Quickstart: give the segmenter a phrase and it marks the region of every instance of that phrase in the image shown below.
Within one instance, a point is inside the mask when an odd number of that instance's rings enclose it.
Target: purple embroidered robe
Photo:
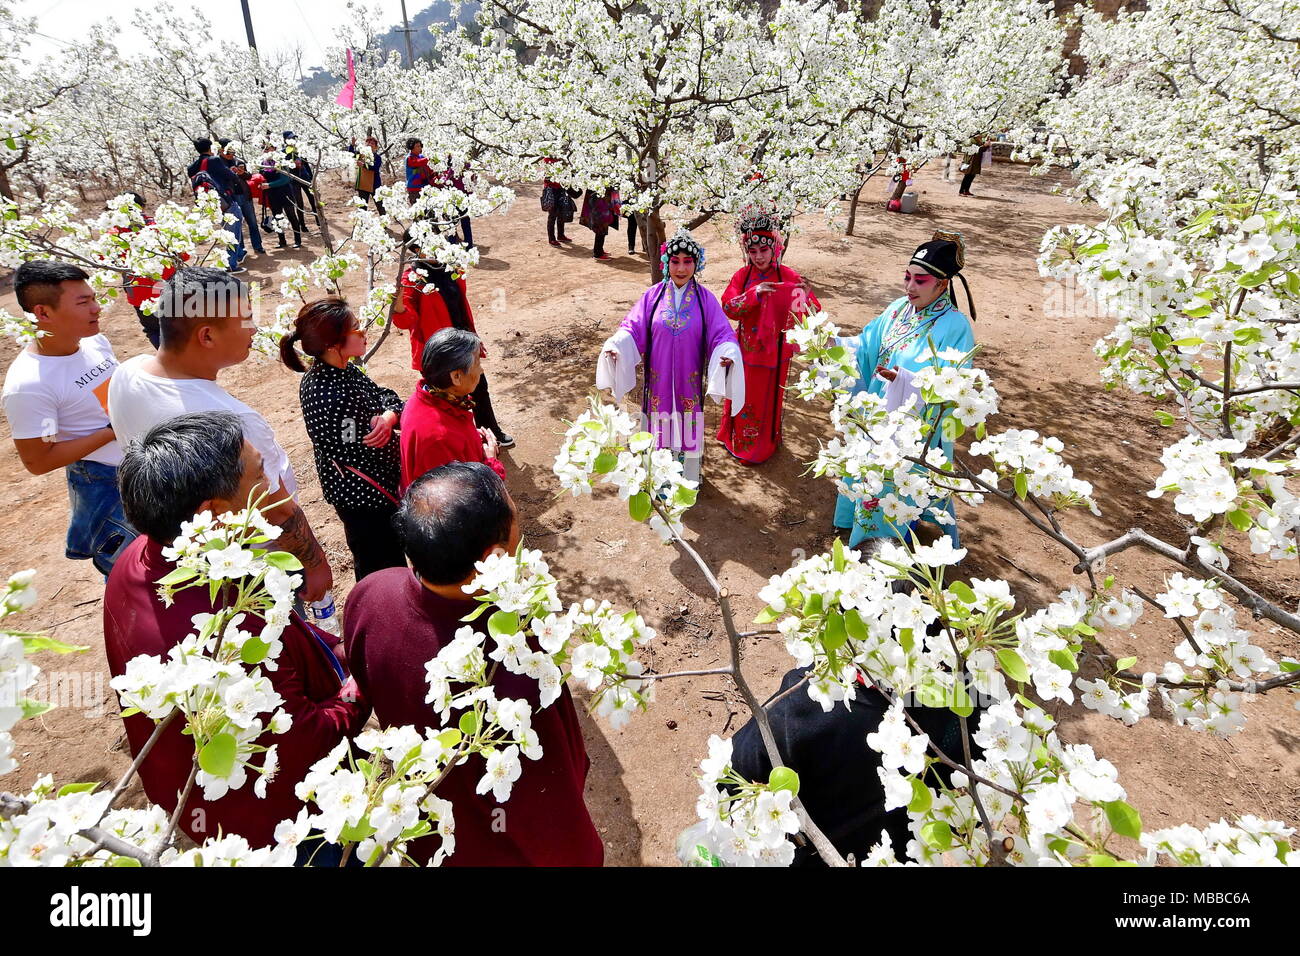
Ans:
[[[649,288],[623,319],[620,330],[630,335],[641,358],[646,385],[641,409],[648,419],[647,430],[656,436],[658,447],[689,453],[703,449],[705,381],[717,349],[729,343],[738,349],[737,337],[714,294],[693,279],[683,288],[679,305],[675,300],[670,279]]]

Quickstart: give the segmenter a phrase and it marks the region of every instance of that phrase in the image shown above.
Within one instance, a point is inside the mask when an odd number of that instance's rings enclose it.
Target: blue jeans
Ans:
[[[233,223],[226,224],[225,229],[234,235],[236,240],[236,245],[229,250],[228,255],[229,270],[234,270],[246,255],[243,243],[243,221],[239,205],[232,202],[227,212],[237,217]]]
[[[71,514],[65,548],[65,555],[71,559],[89,559],[106,578],[120,553],[138,534],[124,516],[117,483],[117,467],[83,459],[66,467]]]
[[[247,234],[246,238],[250,241],[254,251],[260,254],[264,253],[263,245],[257,218],[251,198],[242,196],[237,198],[237,203],[242,216]]]

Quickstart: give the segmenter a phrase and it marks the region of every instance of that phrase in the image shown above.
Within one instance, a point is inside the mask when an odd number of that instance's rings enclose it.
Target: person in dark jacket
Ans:
[[[193,615],[214,611],[208,588],[190,588],[177,593],[172,603],[164,604],[157,595],[158,580],[176,568],[162,553],[180,533],[182,522],[205,510],[217,513],[242,510],[261,484],[263,471],[258,450],[244,439],[239,417],[222,411],[184,414],[158,425],[128,447],[119,473],[123,506],[142,534],[123,552],[110,575],[103,605],[105,652],[113,676],[124,675],[128,662],[140,655],[163,657],[194,630]],[[179,827],[196,843],[221,834],[239,834],[255,848],[272,844],[277,823],[295,817],[303,805],[294,788],[312,766],[341,741],[361,731],[371,710],[320,632],[293,613],[280,636],[283,648],[276,660],[277,669],[265,671],[293,723],[284,734],[265,734],[258,743],[277,746],[280,767],[259,798],[251,780],[217,800],[206,801],[196,786],[179,815]],[[176,720],[159,737],[140,766],[140,776],[147,798],[172,813],[196,758],[193,738],[184,734],[184,720]],[[154,721],[138,712],[123,720],[132,755],[139,755],[155,729]],[[261,633],[262,619],[250,614],[240,626],[254,634]]]
[[[226,229],[234,235],[236,240],[235,246],[228,252],[228,270],[233,273],[239,273],[244,271],[240,264],[246,256],[243,240],[244,223],[243,214],[236,200],[237,194],[236,177],[229,167],[219,156],[214,154],[212,141],[207,138],[199,138],[193,141],[198,157],[187,168],[187,173],[192,185],[200,172],[210,179],[222,201],[223,211],[233,216],[235,221],[226,225]]]
[[[236,155],[236,147],[232,144],[224,144],[221,157],[233,174],[234,203],[238,205],[244,223],[245,237],[251,242],[255,254],[260,255],[265,253],[253,200],[252,191],[248,183],[249,174],[245,160]]]
[[[380,154],[378,140],[373,136],[368,136],[364,142],[371,151],[372,160],[368,165],[358,154],[357,161],[357,173],[355,184],[357,195],[366,204],[373,198],[377,209],[381,216],[384,212],[382,201],[374,198],[375,191],[383,185],[381,172],[382,158]],[[359,151],[354,137],[346,149],[356,155]]]
[[[290,180],[290,197],[297,207],[306,232],[305,213],[309,207],[315,218],[319,230],[320,214],[313,185],[314,173],[310,163],[296,152],[292,155],[293,163]]]
[[[283,215],[293,232],[295,248],[301,248],[301,235],[304,225],[300,207],[291,199],[290,192],[292,182],[286,173],[271,163],[262,166],[262,174],[265,180],[265,189],[272,216],[277,218]],[[286,248],[286,242],[284,232],[278,232],[278,248]]]
[[[349,595],[344,618],[345,643],[355,678],[363,694],[377,702],[375,715],[381,727],[412,725],[418,730],[441,727],[438,715],[426,700],[429,689],[424,666],[467,627],[483,633],[489,614],[466,625],[461,619],[482,606],[464,591],[476,574],[475,563],[494,553],[513,553],[520,541],[518,513],[501,479],[486,464],[454,461],[421,476],[407,491],[396,522],[413,570],[387,568],[359,583]],[[567,685],[550,706],[541,707],[538,680],[498,667],[490,679],[498,699],[524,700],[533,710],[531,726],[542,751],[539,759],[526,761],[506,803],[498,803],[493,795],[475,792],[485,766],[483,756],[472,756],[449,771],[435,795],[452,803],[455,826],[455,849],[444,866],[601,866],[604,847],[585,804],[584,787],[590,765],[574,702]],[[432,834],[409,843],[410,856],[422,865],[440,849],[440,838]]]
[[[400,443],[394,433],[404,405],[396,392],[378,386],[352,359],[365,355],[366,337],[345,299],[328,297],[307,304],[298,313],[294,330],[280,341],[281,359],[289,369],[304,374],[300,387],[300,401],[325,501],[335,508],[344,527],[357,581],[382,568],[405,567],[405,558],[391,521],[398,505],[397,492],[401,472]],[[314,359],[305,367],[294,345]]]

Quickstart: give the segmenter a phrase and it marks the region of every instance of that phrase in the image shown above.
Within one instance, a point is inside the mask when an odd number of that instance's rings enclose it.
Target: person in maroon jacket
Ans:
[[[426,344],[423,355],[423,379],[406,403],[401,418],[401,479],[399,490],[402,494],[418,478],[433,468],[455,461],[481,462],[492,468],[503,480],[506,476],[504,467],[497,458],[499,443],[490,430],[476,427],[473,394],[482,376],[481,341],[472,333],[458,328],[446,328],[435,333]]]
[[[461,619],[480,606],[462,590],[475,576],[475,563],[493,553],[514,551],[521,540],[517,512],[501,478],[483,463],[454,462],[425,474],[410,487],[394,520],[412,569],[385,569],[367,576],[350,594],[345,611],[345,644],[355,679],[364,694],[375,703],[375,715],[382,727],[412,725],[418,730],[439,726],[434,710],[426,701],[425,667],[464,625]],[[571,695],[566,687],[550,707],[539,710],[539,687],[536,680],[498,668],[492,682],[497,697],[526,700],[535,710],[532,723],[544,753],[538,761],[528,761],[507,802],[499,805],[491,795],[476,795],[475,788],[484,771],[484,758],[476,755],[449,772],[435,792],[453,805],[456,847],[444,865],[469,866],[600,866],[604,849],[584,801],[583,791],[590,764]],[[408,853],[419,862],[426,862],[439,847],[439,838],[432,836],[411,842]],[[481,615],[471,626],[483,632],[488,615]]]
[[[120,555],[107,584],[104,602],[105,649],[113,677],[124,675],[127,663],[138,655],[163,656],[193,631],[193,615],[214,610],[206,588],[185,589],[166,607],[157,595],[157,582],[175,567],[161,553],[179,535],[182,523],[205,509],[215,514],[241,510],[263,482],[263,468],[257,448],[244,440],[240,418],[230,413],[212,411],[181,415],[154,427],[128,447],[119,474],[124,510],[141,535]],[[272,844],[277,823],[296,817],[302,804],[293,791],[310,767],[343,739],[360,731],[371,712],[321,634],[294,616],[281,635],[283,649],[277,659],[278,669],[266,673],[293,721],[284,734],[267,734],[258,744],[278,746],[279,768],[263,799],[255,795],[252,781],[209,803],[195,787],[178,824],[196,843],[221,834],[240,834],[255,848]],[[139,768],[147,798],[173,812],[194,760],[193,738],[183,735],[184,722],[174,721],[162,734]],[[137,756],[154,731],[154,722],[141,713],[123,719],[132,754]],[[258,634],[261,621],[250,615],[241,626]]]

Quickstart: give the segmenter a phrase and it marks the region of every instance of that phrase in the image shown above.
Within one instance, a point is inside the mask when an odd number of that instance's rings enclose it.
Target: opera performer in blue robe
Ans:
[[[935,357],[949,348],[965,354],[975,347],[972,322],[976,312],[962,271],[965,261],[964,242],[958,233],[937,232],[932,240],[918,246],[903,276],[906,294],[888,305],[858,336],[841,339],[839,343],[855,351],[859,377],[855,389],[885,398],[891,410],[916,402],[919,390],[911,383],[914,374],[936,363],[953,364]],[[888,481],[878,497],[856,501],[842,494],[837,501],[834,520],[836,528],[852,529],[849,544],[854,548],[867,538],[891,537],[910,540],[908,533],[923,520],[937,525],[928,512],[938,506],[954,518],[943,527],[955,548],[959,543],[951,499],[932,503],[917,521],[896,524],[884,513],[879,500],[894,492],[893,483]],[[957,310],[952,291],[953,278],[961,278],[971,316]],[[952,461],[953,443],[940,426],[940,443],[945,456]],[[933,421],[933,408],[927,405],[923,413]]]

